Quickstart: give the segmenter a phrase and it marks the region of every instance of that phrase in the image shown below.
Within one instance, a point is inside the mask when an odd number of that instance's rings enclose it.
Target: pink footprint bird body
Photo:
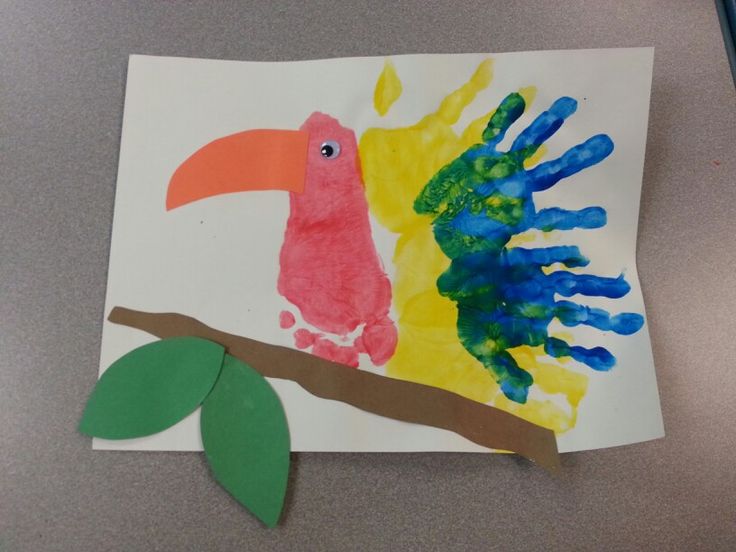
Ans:
[[[383,269],[372,238],[355,134],[330,116],[317,112],[311,115],[299,130],[251,129],[216,139],[195,152],[177,168],[169,184],[165,206],[169,210],[212,196],[252,190],[284,190],[290,192],[290,213],[280,254],[279,293],[298,308],[302,321],[312,327],[295,329],[294,336],[296,346],[333,361],[357,368],[360,353],[367,353],[374,365],[382,365],[393,355],[397,341],[397,330],[389,315],[391,300],[391,284]],[[282,328],[293,328],[297,319],[291,311],[281,311],[278,322]]]
[[[317,330],[297,329],[294,335],[297,348],[311,348],[315,355],[356,367],[361,353],[367,353],[374,365],[382,365],[393,355],[397,341],[396,327],[389,317],[391,298],[391,284],[383,269],[372,238],[356,140],[353,131],[341,126],[337,120],[322,113],[313,113],[300,128],[309,135],[304,192],[290,192],[290,213],[280,254],[279,293],[299,309],[302,319]],[[294,319],[290,312],[281,312],[281,327],[291,327]]]

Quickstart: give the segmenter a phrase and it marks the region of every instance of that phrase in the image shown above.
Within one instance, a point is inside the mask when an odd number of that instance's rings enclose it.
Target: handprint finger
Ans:
[[[583,256],[577,246],[551,246],[553,247],[525,249],[527,248],[516,247],[509,249],[506,253],[506,261],[511,265],[526,265],[547,266],[556,263],[561,263],[569,267],[580,267],[585,266],[590,262],[587,258]]]
[[[577,361],[585,364],[596,371],[606,371],[611,369],[615,364],[615,357],[606,349],[602,347],[595,347],[590,349],[580,346],[572,346],[560,339],[551,337],[545,341],[545,352],[549,355],[556,358],[565,357],[571,357]]]
[[[522,96],[519,93],[515,92],[508,95],[500,104],[489,121],[487,126],[482,135],[482,139],[489,146],[494,149],[503,139],[508,128],[523,114],[526,104]]]
[[[481,63],[468,81],[459,88],[447,95],[442,101],[435,114],[447,124],[451,125],[456,123],[463,111],[474,99],[478,92],[486,88],[491,83],[493,72],[493,63],[491,59],[486,59]]]
[[[492,370],[496,375],[502,391],[509,399],[521,403],[526,403],[529,388],[533,382],[531,374],[520,368],[514,358],[505,351],[490,356],[486,365],[491,367]]]
[[[554,207],[540,210],[536,215],[534,220],[533,227],[540,230],[547,232],[554,230],[570,230],[576,228],[590,229],[603,227],[606,223],[607,219],[606,211],[600,207],[589,207],[581,210],[572,211]]]
[[[566,297],[570,297],[576,294],[591,296],[597,296],[611,298],[620,298],[627,294],[630,290],[630,286],[621,274],[618,278],[603,277],[586,274],[575,274],[562,270],[556,271],[544,277],[547,283],[551,284],[556,293]]]
[[[518,151],[525,150],[525,158],[531,156],[542,143],[543,143],[559,129],[567,118],[575,112],[577,108],[577,101],[569,97],[562,97],[555,101],[549,109],[541,114],[523,131],[518,136],[514,141],[509,151]]]
[[[478,143],[483,132],[487,125],[489,120],[495,112],[495,108],[471,121],[464,130],[461,137],[461,142],[468,148]],[[518,88],[517,92],[523,97],[527,109],[533,104],[537,91],[536,87],[532,86]]]
[[[573,327],[581,324],[593,327],[603,331],[612,331],[618,334],[625,335],[633,334],[641,328],[644,320],[640,314],[632,313],[622,313],[612,316],[605,310],[598,308],[594,308],[567,301],[560,301],[555,304],[554,314],[563,325]]]
[[[586,141],[570,149],[558,159],[543,163],[528,172],[530,191],[541,191],[550,188],[560,180],[598,163],[607,157],[613,151],[614,145],[611,139],[607,135],[601,134],[592,137]]]

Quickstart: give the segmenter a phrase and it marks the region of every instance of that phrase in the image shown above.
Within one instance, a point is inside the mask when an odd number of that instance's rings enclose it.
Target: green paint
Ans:
[[[508,128],[523,114],[526,107],[525,102],[521,94],[515,92],[508,95],[494,113],[482,135],[483,142],[500,141],[499,135],[502,138]]]
[[[88,435],[109,439],[125,439],[145,436],[157,433],[172,426],[193,412],[202,402],[214,385],[222,365],[224,349],[216,343],[196,337],[177,337],[147,344],[128,353],[113,363],[103,374],[97,383],[88,401],[79,426],[79,431]]]
[[[272,527],[277,524],[283,505],[287,482],[289,466],[290,442],[286,417],[280,400],[267,380],[249,366],[229,355],[225,356],[220,376],[212,391],[202,404],[201,421],[201,432],[206,457],[217,481],[267,526]]]
[[[574,245],[530,249],[508,246],[513,237],[530,229],[565,230],[576,228],[599,228],[606,223],[605,209],[593,206],[576,212],[556,207],[536,210],[533,194],[548,189],[561,180],[602,161],[613,151],[613,142],[607,135],[597,135],[572,148],[557,159],[527,169],[523,164],[575,111],[578,102],[568,97],[560,98],[521,132],[505,152],[497,149],[509,128],[524,112],[525,105],[521,94],[513,93],[504,99],[492,116],[482,136],[483,142],[472,146],[437,172],[422,189],[414,203],[416,213],[431,216],[435,240],[451,263],[436,281],[439,293],[455,302],[458,310],[457,331],[462,345],[490,371],[508,399],[525,404],[533,380],[531,374],[519,366],[509,350],[519,346],[544,346],[546,354],[555,357],[570,356],[596,370],[609,370],[615,363],[613,355],[603,347],[586,348],[572,345],[548,335],[548,326],[554,317],[567,327],[582,324],[625,335],[638,331],[644,323],[643,317],[636,313],[624,313],[612,316],[606,311],[558,299],[578,294],[614,298],[624,296],[631,288],[622,277],[609,278],[558,269],[548,274],[545,268],[559,262],[567,268],[586,266],[589,262]]]

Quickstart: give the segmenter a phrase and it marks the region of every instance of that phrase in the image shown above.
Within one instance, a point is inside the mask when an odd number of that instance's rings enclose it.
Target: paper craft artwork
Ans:
[[[634,443],[664,435],[643,303],[636,272],[635,244],[652,66],[651,48],[497,54],[423,55],[279,63],[260,63],[131,56],[129,67],[101,358],[104,373],[90,399],[79,429],[96,437],[95,448],[135,450],[204,450],[213,474],[230,493],[269,526],[278,521],[288,476],[289,451],[514,451],[554,471],[559,465],[556,453]]]

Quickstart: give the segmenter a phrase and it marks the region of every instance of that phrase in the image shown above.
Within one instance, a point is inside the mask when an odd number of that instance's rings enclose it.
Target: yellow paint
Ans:
[[[494,405],[534,423],[540,424],[560,432],[570,429],[575,425],[577,418],[577,408],[587,389],[588,377],[564,367],[557,363],[540,361],[546,356],[542,346],[537,347],[522,346],[507,350],[514,358],[519,366],[528,371],[533,376],[535,388],[545,394],[551,396],[561,394],[570,409],[564,409],[549,400],[538,400],[530,399],[524,404],[519,404],[509,400],[500,392],[494,400]],[[556,359],[567,361],[571,359]]]
[[[402,85],[392,61],[386,58],[383,70],[379,77],[374,90],[374,108],[380,116],[385,116],[393,104],[400,96],[403,90]]]
[[[507,243],[507,248],[519,247],[528,243],[536,241],[539,231],[535,230],[531,230],[525,232],[514,235]]]
[[[533,155],[524,160],[524,167],[528,169],[534,166],[545,156],[548,151],[546,144],[541,144]]]
[[[415,125],[403,128],[371,128],[365,131],[360,140],[360,152],[367,197],[373,213],[381,223],[393,232],[402,233],[404,228],[418,224],[429,227],[428,222],[414,213],[413,204],[415,198],[426,183],[440,168],[478,140],[478,136],[467,136],[464,141],[457,137],[451,126],[456,123],[464,107],[472,101],[477,93],[489,85],[492,75],[492,60],[486,60],[481,64],[467,83],[444,99],[437,111],[426,116]]]
[[[568,267],[561,263],[554,263],[547,266],[541,267],[544,274],[548,275],[556,271],[565,270],[569,272],[576,273],[581,273],[584,271],[584,267]]]
[[[492,80],[493,68],[491,59],[482,62],[467,82],[444,98],[436,112],[427,115],[414,125],[398,128],[370,128],[362,135],[359,146],[367,197],[372,213],[380,223],[399,236],[393,260],[396,270],[393,287],[394,308],[398,314],[399,339],[396,352],[387,365],[388,374],[394,377],[439,387],[478,401],[491,404],[555,431],[564,431],[574,426],[578,404],[585,392],[588,378],[550,361],[541,348],[519,347],[509,351],[521,366],[533,375],[538,395],[550,396],[543,400],[530,399],[524,406],[506,399],[491,375],[461,344],[457,335],[457,309],[452,301],[439,295],[435,281],[449,265],[449,261],[436,244],[429,219],[416,215],[413,209],[414,200],[429,179],[442,167],[472,145],[481,141],[481,135],[493,111],[475,119],[458,135],[453,129],[463,111]],[[376,97],[386,97],[388,63],[376,86]],[[533,241],[540,232],[529,232],[515,238],[513,246]],[[533,86],[518,90],[529,106],[537,92]],[[526,163],[532,167],[547,151],[542,148]],[[376,98],[376,110],[380,113],[379,102]]]
[[[560,331],[556,332],[550,333],[550,336],[553,337],[570,342],[574,341],[574,336],[569,332],[563,331]]]

